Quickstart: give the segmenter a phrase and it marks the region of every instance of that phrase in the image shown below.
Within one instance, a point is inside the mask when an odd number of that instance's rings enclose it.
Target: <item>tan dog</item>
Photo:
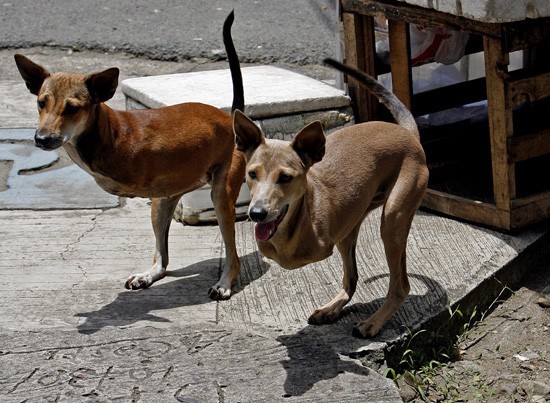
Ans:
[[[31,93],[37,96],[40,123],[35,135],[35,144],[46,151],[63,147],[75,163],[93,176],[99,186],[110,193],[126,197],[152,198],[152,224],[156,239],[156,250],[151,270],[130,276],[124,285],[129,289],[146,288],[165,276],[168,259],[168,233],[173,214],[178,201],[182,195],[210,182],[212,189],[212,199],[226,248],[226,266],[218,283],[209,290],[209,295],[216,300],[230,298],[232,284],[236,281],[240,268],[235,241],[235,203],[244,178],[244,156],[236,150],[231,115],[212,106],[196,103],[186,103],[152,110],[115,111],[103,103],[113,96],[117,87],[119,70],[115,68],[88,75],[62,72],[51,74],[44,68],[21,55],[15,55],[16,64]],[[230,66],[234,89],[233,109],[245,107],[239,62],[231,37],[233,11],[224,22],[223,35]]]
[[[339,130],[325,137],[320,122],[312,123],[302,129],[291,142],[266,139],[259,128],[241,112],[234,113],[234,130],[237,137],[237,148],[245,153],[247,164],[247,182],[251,192],[251,201],[248,212],[251,219],[256,222],[255,235],[260,252],[287,269],[293,269],[328,258],[336,245],[343,261],[343,288],[333,300],[313,312],[309,319],[310,324],[322,324],[336,320],[355,292],[358,278],[355,251],[358,235],[362,222],[369,212],[383,205],[381,232],[390,271],[389,290],[385,302],[369,319],[359,322],[353,333],[363,337],[374,337],[403,302],[410,290],[406,269],[406,244],[413,217],[425,193],[429,175],[415,120],[412,115],[396,97],[371,77],[332,60],[326,60],[330,65],[356,78],[378,97],[389,109],[398,124],[377,121],[359,124]]]

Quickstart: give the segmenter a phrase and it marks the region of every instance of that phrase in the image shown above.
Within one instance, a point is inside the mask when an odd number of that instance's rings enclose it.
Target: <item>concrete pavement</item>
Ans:
[[[45,210],[7,208],[0,210],[0,271],[2,275],[0,321],[0,400],[4,402],[38,401],[85,402],[131,401],[158,402],[356,401],[388,402],[401,401],[394,383],[381,376],[384,358],[394,362],[406,329],[428,328],[427,334],[445,331],[448,304],[459,304],[463,310],[476,305],[481,312],[488,307],[505,284],[513,288],[547,246],[546,224],[510,236],[422,211],[417,214],[409,239],[408,262],[412,290],[408,300],[375,340],[364,340],[351,337],[352,323],[371,314],[381,303],[387,290],[388,274],[379,233],[379,213],[375,212],[364,222],[357,253],[360,280],[356,294],[341,320],[330,326],[307,326],[308,313],[334,297],[341,284],[341,264],[337,255],[299,270],[286,271],[259,255],[253,237],[252,223],[237,223],[237,243],[244,266],[230,301],[210,301],[206,289],[215,283],[223,265],[223,246],[217,226],[183,226],[174,222],[170,235],[170,275],[147,290],[127,291],[122,286],[129,274],[150,267],[155,242],[150,224],[148,199],[121,200],[116,206],[84,208],[89,195],[69,184],[86,180],[85,173],[69,172],[62,191],[82,200],[69,209],[51,205]],[[35,100],[17,78],[0,81],[0,133],[7,138],[17,128],[32,128],[36,119]],[[108,55],[109,65],[143,65],[142,74],[147,71],[147,62]],[[31,150],[30,137],[0,141],[0,155],[15,144]],[[69,62],[50,50],[40,56],[49,68]],[[166,71],[198,66],[162,64]],[[111,106],[123,108],[123,101],[118,94]],[[158,75],[159,65],[151,61],[150,71]],[[83,60],[72,53],[71,59],[76,65]],[[92,57],[86,67],[97,69]],[[11,57],[10,51],[2,51],[2,57]],[[4,170],[14,165],[3,163],[0,168]],[[19,197],[26,198],[24,185]]]

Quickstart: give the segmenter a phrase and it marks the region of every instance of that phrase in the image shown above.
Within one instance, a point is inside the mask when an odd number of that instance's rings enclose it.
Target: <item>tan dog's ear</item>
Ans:
[[[233,128],[236,138],[236,146],[238,150],[246,153],[247,152],[255,150],[258,146],[264,142],[264,137],[260,128],[255,123],[239,110],[235,110],[233,116]]]
[[[25,82],[27,87],[32,94],[38,95],[41,87],[45,79],[50,76],[50,73],[43,67],[35,63],[26,57],[20,54],[16,54],[14,57],[17,67],[21,75]]]
[[[325,144],[326,140],[321,123],[318,121],[314,121],[302,129],[294,138],[292,143],[292,147],[307,167],[309,167],[315,163],[321,161],[325,153]]]
[[[87,88],[93,103],[98,103],[105,102],[111,98],[112,98],[118,85],[119,68],[109,68],[107,70],[89,75],[85,80],[85,84]]]

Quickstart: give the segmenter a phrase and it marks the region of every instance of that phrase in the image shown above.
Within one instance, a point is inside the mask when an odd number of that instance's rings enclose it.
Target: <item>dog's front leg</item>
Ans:
[[[156,281],[165,277],[167,265],[169,261],[168,254],[168,237],[171,221],[177,204],[182,195],[159,199],[152,199],[151,214],[152,224],[156,240],[156,251],[154,257],[154,264],[148,272],[136,273],[128,278],[124,286],[128,289],[134,289],[147,288]]]
[[[315,310],[310,316],[308,320],[309,324],[319,325],[333,322],[338,319],[344,306],[350,301],[355,292],[358,279],[356,259],[356,244],[358,232],[360,225],[341,242],[337,246],[342,258],[344,275],[343,280],[342,289],[336,297],[327,304],[320,308]]]

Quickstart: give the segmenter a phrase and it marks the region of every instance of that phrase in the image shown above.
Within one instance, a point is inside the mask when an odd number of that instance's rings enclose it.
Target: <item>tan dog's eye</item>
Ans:
[[[38,100],[37,102],[39,110],[40,109],[44,109],[46,105],[46,101],[44,100]]]
[[[290,182],[293,178],[291,175],[285,174],[284,173],[280,175],[277,182],[280,184],[282,184]]]
[[[256,179],[257,177],[257,175],[255,171],[252,170],[248,172],[248,176],[252,179]]]

